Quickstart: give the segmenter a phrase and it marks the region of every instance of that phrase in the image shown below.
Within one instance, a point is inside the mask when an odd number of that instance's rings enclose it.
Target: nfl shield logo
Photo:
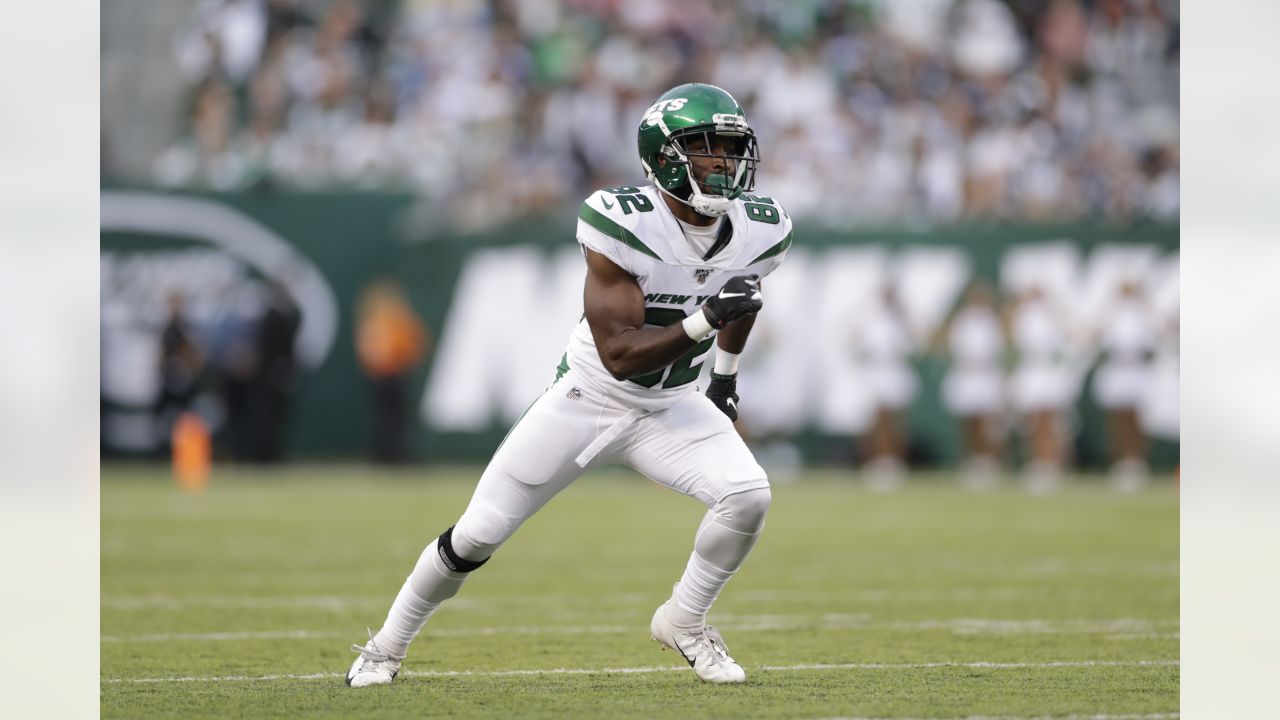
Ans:
[[[700,285],[704,284],[712,270],[709,268],[701,268],[696,270],[694,274],[696,282]]]

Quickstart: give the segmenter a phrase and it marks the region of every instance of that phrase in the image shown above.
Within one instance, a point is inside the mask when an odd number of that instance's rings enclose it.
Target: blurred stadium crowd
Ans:
[[[640,173],[633,139],[641,112],[661,91],[682,81],[707,80],[730,90],[745,107],[762,143],[761,189],[783,198],[795,217],[832,226],[951,223],[976,218],[1045,221],[1086,217],[1176,220],[1179,206],[1178,144],[1179,28],[1177,0],[644,0],[411,0],[361,3],[348,0],[203,0],[187,29],[174,38],[174,58],[190,85],[187,132],[152,163],[153,181],[165,186],[234,189],[269,183],[286,187],[403,189],[417,194],[454,228],[473,229],[566,210],[595,188],[636,182]]]

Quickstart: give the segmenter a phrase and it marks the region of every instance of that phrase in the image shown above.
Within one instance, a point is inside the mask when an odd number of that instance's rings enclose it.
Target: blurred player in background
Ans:
[[[719,633],[704,622],[709,608],[745,559],[760,534],[771,498],[767,476],[731,424],[737,417],[736,375],[739,357],[763,300],[759,281],[780,265],[792,241],[792,220],[772,198],[745,194],[753,188],[758,155],[755,136],[738,101],[717,86],[693,83],[671,88],[643,113],[638,135],[638,150],[650,186],[610,188],[593,193],[580,208],[577,236],[587,263],[583,317],[573,332],[552,384],[530,407],[493,455],[462,518],[427,547],[396,598],[382,628],[359,651],[345,679],[352,687],[387,684],[395,679],[408,648],[433,612],[536,511],[590,468],[621,463],[708,506],[682,577],[651,619],[650,632],[657,641],[681,654],[702,680],[717,683],[743,683],[746,674],[729,654]],[[719,346],[706,396],[694,386],[713,343]]]

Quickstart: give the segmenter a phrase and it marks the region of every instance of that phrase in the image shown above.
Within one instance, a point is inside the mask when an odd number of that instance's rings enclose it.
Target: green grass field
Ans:
[[[1080,479],[1053,497],[1031,497],[1012,487],[981,496],[963,492],[947,475],[920,476],[895,495],[874,495],[837,472],[812,472],[795,484],[776,487],[767,529],[751,558],[721,597],[711,616],[750,678],[742,687],[700,684],[680,657],[648,640],[648,620],[683,568],[702,506],[624,470],[585,476],[534,518],[432,619],[394,686],[352,691],[341,680],[368,625],[375,629],[424,545],[455,520],[465,506],[478,469],[383,472],[352,466],[301,466],[279,471],[216,474],[207,492],[191,496],[174,488],[163,468],[106,467],[102,473],[101,704],[103,717],[695,717],[884,718],[1039,717],[1176,718],[1179,705],[1178,494],[1167,477],[1136,496],[1116,496],[1097,478]]]

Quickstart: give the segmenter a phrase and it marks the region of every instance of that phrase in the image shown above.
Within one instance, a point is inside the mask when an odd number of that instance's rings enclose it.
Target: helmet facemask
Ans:
[[[754,188],[756,170],[759,160],[755,134],[742,122],[728,121],[713,127],[704,126],[678,131],[670,136],[661,153],[664,164],[680,168],[671,184],[658,183],[658,187],[671,196],[691,206],[697,212],[708,217],[718,217],[727,213],[732,201]],[[692,161],[694,157],[721,159],[724,163],[725,173],[710,173],[701,180],[695,176]],[[731,147],[724,153],[715,152],[713,141],[715,137],[732,139]],[[689,191],[686,198],[670,191],[682,189],[687,184]],[[697,139],[703,140],[698,150],[690,150],[691,141]],[[736,121],[738,116],[730,116]]]

